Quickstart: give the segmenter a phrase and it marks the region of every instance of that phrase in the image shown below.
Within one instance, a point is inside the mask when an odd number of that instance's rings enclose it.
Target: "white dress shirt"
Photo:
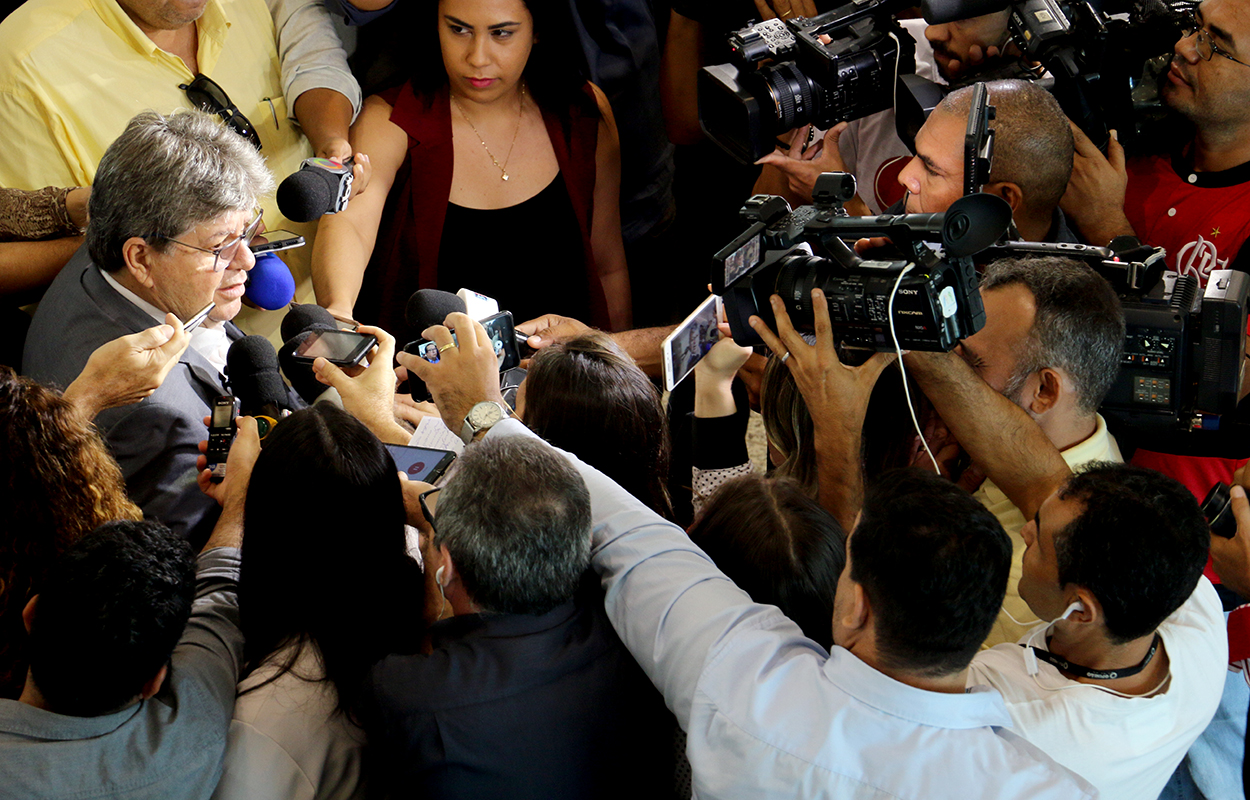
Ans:
[[[227,354],[231,343],[227,334],[224,322],[206,319],[190,333],[190,346],[202,355],[220,373],[224,374],[227,361]],[[124,286],[108,271],[101,269],[100,273],[109,285],[126,299],[155,320],[156,324],[165,324],[165,313]]]
[[[757,604],[733,584],[677,526],[667,522],[598,471],[569,456],[589,487],[593,518],[593,566],[602,575],[607,612],[621,639],[662,693],[687,735],[695,796],[722,800],[815,797],[935,800],[1083,799],[1096,796],[1092,787],[1009,730],[1011,721],[997,691],[954,694],[931,693],[892,680],[839,646],[829,655],[775,607]],[[534,434],[511,418],[495,425],[487,437]]]

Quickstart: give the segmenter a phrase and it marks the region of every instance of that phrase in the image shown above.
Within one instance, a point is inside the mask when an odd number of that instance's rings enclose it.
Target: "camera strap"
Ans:
[[[1144,658],[1136,665],[1120,669],[1110,670],[1096,670],[1072,663],[1047,650],[1030,645],[1020,645],[1032,651],[1035,656],[1062,671],[1083,678],[1097,680],[1113,680],[1137,675],[1149,664],[1155,655],[1161,642],[1161,637],[1157,632],[1152,643]]]

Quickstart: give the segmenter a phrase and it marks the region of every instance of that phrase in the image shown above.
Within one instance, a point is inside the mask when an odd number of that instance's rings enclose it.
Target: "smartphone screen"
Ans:
[[[358,363],[376,343],[376,338],[369,334],[363,334],[351,331],[319,331],[308,337],[295,351],[295,357],[306,360],[311,360],[322,356],[333,363],[350,365]]]
[[[720,338],[718,327],[720,298],[712,294],[667,337],[662,344],[663,357],[662,366],[666,387],[669,392],[687,376]]]
[[[441,476],[455,459],[455,452],[445,450],[390,444],[384,445],[392,456],[397,470],[406,474],[410,480],[423,481],[431,484]]]
[[[520,362],[520,355],[517,347],[515,329],[511,311],[502,311],[480,321],[489,336],[497,359],[498,367],[501,372],[518,366]],[[405,352],[417,355],[430,363],[439,363],[438,345],[428,340],[422,339],[410,343],[403,348]],[[456,332],[452,331],[453,342],[458,343]]]

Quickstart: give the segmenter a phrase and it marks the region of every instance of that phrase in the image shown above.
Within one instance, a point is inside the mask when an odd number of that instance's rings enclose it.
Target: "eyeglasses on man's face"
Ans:
[[[1191,13],[1182,28],[1182,34],[1186,38],[1197,33],[1195,45],[1199,57],[1206,61],[1211,61],[1214,55],[1219,55],[1231,61],[1246,66],[1250,65],[1236,58],[1215,43],[1210,32],[1203,26],[1196,13]]]
[[[252,239],[257,235],[263,216],[263,210],[257,210],[254,217],[248,224],[241,235],[227,241],[215,248],[206,248],[190,244],[171,237],[163,236],[158,237],[168,242],[201,252],[213,254],[214,258],[212,272],[219,272],[224,271],[237,255],[239,246],[248,247]]]

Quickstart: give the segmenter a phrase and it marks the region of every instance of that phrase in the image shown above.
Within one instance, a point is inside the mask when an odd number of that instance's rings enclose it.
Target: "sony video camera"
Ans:
[[[698,101],[700,121],[704,133],[737,160],[749,164],[774,150],[778,135],[810,123],[822,129],[892,107],[900,56],[904,73],[914,71],[914,43],[889,12],[898,0],[870,0],[850,3],[811,18],[771,19],[740,30],[730,36],[731,63],[703,67],[698,77]]]
[[[1194,431],[1223,431],[1211,448],[1188,440],[1185,450],[1221,453],[1221,444],[1233,445],[1227,434],[1234,420],[1243,372],[1250,274],[1234,270],[1212,270],[1204,292],[1198,275],[1166,273],[1163,249],[1141,244],[1135,237],[1118,237],[1105,248],[1076,244],[1007,242],[987,250],[987,255],[1048,255],[1070,257],[1085,262],[1109,281],[1120,297],[1126,323],[1126,335],[1120,373],[1099,410],[1117,435],[1126,432],[1155,436],[1167,433],[1183,433],[1191,440]]]
[[[1168,116],[1159,99],[1159,81],[1167,71],[1173,49],[1190,10],[1198,4],[1192,0],[1109,0],[1097,3],[1073,0],[922,0],[923,16],[931,24],[941,24],[1010,9],[1008,25],[1012,39],[1027,61],[1041,63],[1053,76],[1052,92],[1067,115],[1104,151],[1111,127],[1117,130],[1121,142],[1131,147],[1135,139],[1146,139]]]
[[[982,327],[985,317],[972,256],[1003,237],[1011,221],[1011,208],[999,197],[983,193],[958,199],[945,213],[848,217],[841,205],[855,195],[855,179],[847,173],[825,173],[817,179],[813,193],[815,204],[792,210],[783,198],[758,194],[747,201],[740,214],[751,224],[746,231],[714,256],[711,278],[714,292],[721,296],[734,339],[740,344],[762,344],[747,320],[755,314],[776,329],[768,297],[779,294],[796,329],[811,331],[813,326],[812,288],[821,288],[827,299],[835,339],[840,345],[884,351],[900,348],[921,351],[947,351]],[[886,236],[907,255],[904,261],[865,260],[856,254],[842,239]],[[940,253],[929,244],[940,244]]]

